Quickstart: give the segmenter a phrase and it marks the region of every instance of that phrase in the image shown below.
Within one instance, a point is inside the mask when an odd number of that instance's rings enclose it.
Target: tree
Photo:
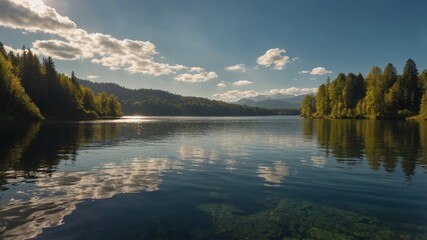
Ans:
[[[419,84],[422,95],[420,106],[419,114],[423,116],[425,119],[427,116],[427,69],[426,69],[420,74],[419,79]]]
[[[315,99],[313,95],[307,95],[304,99],[302,103],[301,112],[301,116],[305,118],[311,118],[316,111],[315,106]]]
[[[371,69],[366,79],[367,83],[367,88],[365,100],[366,104],[366,112],[370,117],[375,118],[380,118],[384,117],[385,106],[384,95],[385,90],[381,80],[382,74],[382,70],[376,66]]]
[[[337,77],[330,85],[328,91],[331,104],[331,112],[330,116],[333,118],[342,118],[346,113],[346,109],[344,103],[343,94],[346,83],[346,78],[345,74],[341,73],[339,73]]]
[[[426,90],[427,92],[427,69],[426,69],[420,74],[419,79],[419,85],[420,89],[422,92],[423,94]]]
[[[396,116],[397,116],[397,107],[396,103],[397,95],[394,95],[398,92],[392,92],[397,90],[398,85],[392,90],[393,86],[396,84],[398,77],[397,72],[394,66],[390,63],[385,67],[385,68],[383,73],[381,77],[382,93],[383,98],[384,96],[385,108],[384,112],[385,111],[384,115],[388,118],[392,118]]]
[[[30,98],[26,93],[19,80],[12,72],[12,64],[5,58],[4,54],[0,54],[0,120],[39,120],[44,119],[36,105],[32,102]]]
[[[344,94],[345,92],[345,105],[347,109],[354,109],[356,106],[359,100],[361,100],[364,96],[365,89],[363,76],[362,77],[360,73],[357,77],[354,73],[349,73],[346,77],[346,84]]]
[[[0,42],[0,54],[3,55],[4,58],[7,58],[7,54],[3,44]]]
[[[418,71],[415,63],[412,59],[408,59],[404,67],[403,73],[401,79],[401,83],[403,87],[403,109],[407,109],[413,113],[419,113],[419,107],[421,99],[421,91],[419,86]]]
[[[330,111],[330,104],[327,88],[323,83],[322,85],[320,85],[316,94],[315,100],[316,116],[319,117],[325,117],[329,115]]]

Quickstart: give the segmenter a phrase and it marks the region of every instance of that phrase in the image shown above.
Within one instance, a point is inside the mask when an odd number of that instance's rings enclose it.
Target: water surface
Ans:
[[[0,238],[9,239],[265,239],[307,238],[316,239],[427,239],[427,124],[423,122],[352,120],[303,120],[297,117],[240,117],[206,118],[184,117],[144,117],[103,121],[27,123],[2,123],[0,129]]]

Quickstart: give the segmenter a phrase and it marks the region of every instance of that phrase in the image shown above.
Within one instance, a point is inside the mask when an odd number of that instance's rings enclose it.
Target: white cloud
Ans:
[[[86,76],[86,78],[91,79],[96,79],[100,77],[101,76],[93,75],[90,75]]]
[[[284,49],[274,48],[275,49],[271,49],[267,50],[265,54],[257,58],[257,64],[266,67],[270,67],[275,70],[282,70],[289,62],[289,58],[290,57],[282,55],[286,52]]]
[[[191,67],[190,70],[190,72],[198,72],[199,73],[205,71],[205,69],[200,67]]]
[[[15,49],[6,45],[3,45],[4,48],[7,53],[12,52],[20,54],[22,54],[23,50],[21,49]]]
[[[293,57],[291,61],[293,62],[298,61],[298,62],[302,62],[302,60],[298,57],[294,57],[294,59]]]
[[[176,73],[176,71],[180,71],[188,68],[184,67],[186,66],[178,65],[171,65],[164,63],[157,63],[150,59],[145,59],[129,60],[125,58],[126,59],[120,59],[118,56],[116,59],[124,61],[124,62],[121,62],[119,66],[112,66],[114,70],[114,67],[119,68],[127,63],[126,62],[127,61],[132,65],[124,69],[132,73],[140,73],[155,76],[167,75]],[[110,59],[114,61],[115,59],[116,58],[112,58]]]
[[[310,78],[308,79],[310,80],[316,80],[316,78],[314,77]]]
[[[305,88],[289,87],[291,88],[277,89],[272,89],[267,91],[261,92],[256,91],[254,90],[250,90],[244,91],[234,90],[228,91],[224,93],[217,93],[212,96],[216,98],[225,101],[235,101],[244,98],[252,97],[260,95],[265,95],[269,96],[274,95],[279,93],[281,94],[297,96],[299,95],[312,94],[317,92],[317,88]]]
[[[180,74],[174,78],[175,80],[185,82],[192,83],[205,82],[218,77],[218,75],[214,72],[208,72],[205,71],[201,72],[193,74],[188,73]]]
[[[234,101],[238,100],[242,98],[253,97],[259,95],[260,95],[260,93],[256,91],[252,90],[245,91],[233,90],[232,91],[228,91],[224,93],[219,93],[212,95],[216,98],[226,101]]]
[[[225,87],[227,86],[225,85],[227,85],[225,81],[221,81],[221,82],[217,84],[217,86],[222,88]]]
[[[59,32],[65,32],[76,28],[76,24],[67,17],[64,17],[58,14],[55,9],[47,6],[40,0],[4,0],[0,2],[0,25],[11,28],[32,32],[44,32],[53,34],[57,34]]]
[[[246,66],[243,64],[238,64],[234,65],[225,67],[225,70],[229,71],[233,71],[246,72]]]
[[[234,82],[233,85],[236,86],[244,86],[252,84],[253,82],[246,80],[241,80]]]
[[[48,40],[39,40],[33,42],[34,51],[40,53],[51,56],[57,59],[66,60],[87,59],[96,64],[99,64],[114,70],[122,69],[131,73],[140,73],[155,76],[177,74],[177,71],[186,71],[187,74],[196,72],[194,79],[212,78],[213,73],[205,73],[203,68],[197,67],[188,67],[181,65],[173,65],[166,63],[159,63],[155,59],[158,53],[154,44],[148,41],[143,41],[127,39],[117,39],[110,35],[99,33],[89,33],[85,30],[77,27],[75,23],[67,17],[59,14],[55,9],[45,5],[41,0],[2,0],[0,3],[0,25],[8,28],[17,29],[27,32],[40,32],[45,33],[61,38],[61,40],[54,39]],[[177,79],[189,79],[188,75],[181,76]]]
[[[327,70],[323,67],[316,67],[311,70],[305,70],[298,72],[301,74],[308,74],[308,73],[312,75],[323,75],[332,73],[332,71]],[[312,80],[311,78],[310,80]]]
[[[327,70],[323,67],[315,67],[317,68],[313,68],[310,73],[312,75],[320,75],[329,74],[333,72],[328,70]]]
[[[266,95],[273,95],[279,93],[289,95],[293,95],[295,96],[308,94],[312,94],[317,92],[317,88],[305,88],[289,87],[291,88],[279,89],[272,89],[268,91]]]
[[[33,43],[33,47],[38,51],[36,52],[41,52],[45,55],[50,56],[57,59],[64,60],[74,60],[87,57],[91,57],[89,52],[89,56],[85,55],[85,54],[79,46],[75,44],[58,40],[38,40]]]

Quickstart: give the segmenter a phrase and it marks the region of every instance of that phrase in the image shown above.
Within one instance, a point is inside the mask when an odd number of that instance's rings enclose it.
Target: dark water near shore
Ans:
[[[427,122],[354,120],[304,120],[297,117],[257,117],[225,118],[162,117],[158,118],[127,118],[101,121],[44,123],[0,123],[0,239],[288,239],[427,239]]]

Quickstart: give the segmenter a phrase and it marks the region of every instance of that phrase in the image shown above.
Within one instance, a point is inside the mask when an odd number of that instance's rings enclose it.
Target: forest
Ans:
[[[124,115],[139,115],[162,116],[168,115],[171,116],[254,116],[277,115],[299,115],[299,109],[269,109],[245,106],[207,99],[208,98],[183,96],[165,91],[152,89],[131,89],[125,88],[113,83],[96,83],[85,80],[77,80],[84,86],[91,88],[95,93],[100,92],[106,92],[119,97],[123,109]]]
[[[320,118],[343,119],[363,118],[376,119],[427,119],[427,68],[419,75],[416,64],[412,59],[408,59],[404,67],[402,74],[398,74],[396,69],[390,62],[383,70],[377,66],[373,67],[365,78],[362,74],[349,73],[346,75],[343,73],[338,74],[337,78],[331,82],[329,78],[326,83],[319,86],[316,95],[309,95],[304,98],[301,109],[301,116],[305,118]]]
[[[57,72],[53,61],[50,57],[44,58],[41,63],[37,56],[28,49],[22,48],[22,54],[11,52],[6,52],[4,47],[0,42],[0,120],[36,120],[51,119],[55,120],[86,119],[92,119],[100,117],[121,116],[122,114],[120,102],[117,97],[101,92],[95,95],[91,89],[83,86],[77,82],[77,78],[73,71],[70,77],[62,73]]]

